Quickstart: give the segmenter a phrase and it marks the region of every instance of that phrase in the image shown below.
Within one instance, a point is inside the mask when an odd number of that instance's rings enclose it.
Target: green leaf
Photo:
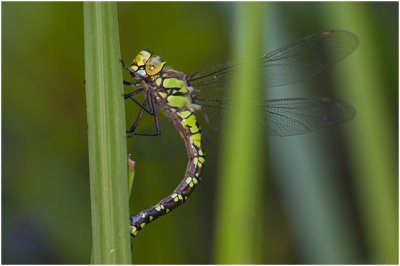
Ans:
[[[89,154],[92,226],[92,264],[131,264],[129,225],[128,221],[129,213],[129,200],[127,182],[127,156],[125,130],[124,100],[121,96],[123,92],[121,66],[119,62],[120,56],[116,3],[98,2],[84,2],[85,74]]]
[[[261,52],[261,6],[253,3],[240,3],[237,7],[236,28],[235,26],[236,61],[241,61],[244,57],[248,63],[236,73],[234,73],[235,82],[232,88],[232,102],[239,103],[227,113],[227,123],[225,131],[230,133],[224,138],[221,173],[218,190],[217,222],[215,264],[252,264],[257,263],[258,255],[257,243],[260,232],[261,217],[259,214],[261,209],[260,202],[262,176],[261,175],[261,128],[258,122],[260,114],[253,107],[255,100],[262,98],[261,73],[257,61]]]

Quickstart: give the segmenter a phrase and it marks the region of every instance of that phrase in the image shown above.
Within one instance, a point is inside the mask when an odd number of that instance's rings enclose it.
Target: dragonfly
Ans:
[[[125,99],[129,99],[139,106],[140,110],[134,122],[127,132],[128,138],[135,135],[148,136],[156,136],[161,134],[160,124],[156,110],[157,106],[169,120],[173,123],[185,144],[188,160],[187,167],[183,179],[172,193],[161,200],[153,206],[140,212],[130,216],[130,234],[133,239],[146,225],[170,212],[183,204],[189,197],[200,182],[205,161],[205,154],[203,144],[203,132],[197,117],[197,113],[202,113],[211,125],[218,124],[219,116],[232,103],[225,97],[215,96],[217,91],[224,91],[232,84],[232,72],[240,65],[230,64],[220,65],[203,70],[191,75],[178,71],[167,65],[163,59],[147,50],[142,50],[133,60],[129,67],[121,60],[122,65],[130,74],[132,81],[124,81],[124,85],[135,87],[133,91],[123,95]],[[313,76],[330,67],[353,52],[358,44],[358,38],[351,32],[340,30],[328,30],[313,34],[291,44],[284,46],[261,57],[260,63],[267,78],[264,83],[265,88],[274,87],[296,83]],[[336,125],[351,120],[355,115],[356,111],[351,105],[343,101],[328,97],[299,97],[297,98],[267,99],[257,104],[257,108],[262,108],[267,134],[273,136],[288,136],[308,133],[324,127]],[[137,128],[144,114],[147,114],[154,118],[155,132],[138,132]],[[145,94],[144,101],[139,101],[135,96],[141,93]]]

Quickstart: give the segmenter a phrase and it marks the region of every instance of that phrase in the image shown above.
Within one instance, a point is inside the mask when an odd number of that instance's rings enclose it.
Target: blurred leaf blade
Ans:
[[[261,163],[259,151],[261,137],[259,123],[259,114],[254,105],[254,101],[262,97],[261,74],[257,62],[261,53],[261,7],[256,4],[241,3],[236,6],[236,34],[235,38],[236,44],[236,61],[245,58],[248,63],[242,70],[234,73],[235,84],[232,89],[232,101],[238,103],[235,107],[228,110],[226,132],[229,132],[223,141],[222,164],[218,190],[217,209],[215,263],[242,263],[246,264],[257,263],[256,244],[259,234],[258,222],[260,218],[259,200],[261,191]]]
[[[332,264],[361,263],[361,252],[354,224],[349,221],[349,205],[346,198],[339,196],[343,193],[342,180],[347,178],[345,168],[336,158],[335,144],[339,146],[336,130],[342,130],[347,126],[351,126],[352,120],[348,123],[316,131],[308,134],[279,138],[271,138],[269,142],[270,161],[272,170],[276,173],[274,182],[280,190],[280,197],[284,206],[286,216],[298,250],[298,255],[303,263],[315,264],[328,263]],[[291,33],[289,28],[279,27],[274,24],[279,23],[279,16],[286,6],[272,5],[268,10],[267,22],[265,26],[273,38],[268,38],[268,45],[279,47],[283,43],[282,39],[295,41],[296,39],[313,33],[313,31],[301,34],[297,28]],[[303,97],[308,93],[308,83],[307,81],[293,84],[289,90],[274,88],[268,91],[268,98],[290,98],[294,96]],[[313,96],[336,96],[327,90],[325,83],[318,86],[311,86]],[[323,17],[323,6],[301,5],[306,11],[312,8]],[[310,81],[315,81],[324,76],[332,74],[332,69],[327,69],[326,73],[321,73]],[[341,67],[349,59],[345,57],[344,61],[338,62],[337,67]],[[317,31],[328,30],[329,27],[316,27]],[[351,30],[346,28],[334,27],[338,30]]]
[[[349,134],[355,177],[358,201],[362,214],[362,218],[367,240],[367,244],[371,251],[371,263],[383,264],[398,264],[398,259],[398,171],[398,158],[391,148],[396,141],[397,136],[395,126],[389,122],[392,116],[388,107],[388,100],[382,90],[394,91],[399,88],[387,87],[387,64],[381,64],[381,59],[376,51],[380,45],[386,46],[379,35],[384,32],[374,33],[370,30],[375,26],[370,17],[371,11],[365,6],[361,7],[353,3],[348,3],[346,9],[329,9],[330,19],[336,24],[354,31],[359,37],[361,43],[349,62],[340,72],[345,78],[341,85],[344,89],[342,93],[346,98],[351,99],[352,103],[357,109],[357,117],[353,122]],[[393,53],[392,58],[396,57]]]

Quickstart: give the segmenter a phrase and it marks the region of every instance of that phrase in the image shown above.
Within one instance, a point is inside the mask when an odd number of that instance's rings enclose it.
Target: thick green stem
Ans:
[[[91,197],[92,233],[93,246],[92,251],[92,264],[131,264],[131,257],[128,219],[129,215],[127,177],[127,156],[125,130],[125,118],[124,109],[121,66],[119,62],[120,56],[116,3],[96,2],[84,2],[85,74],[88,132],[90,181]]]
[[[254,107],[254,101],[262,97],[260,68],[258,63],[261,47],[261,6],[256,3],[240,3],[237,7],[237,17],[235,30],[236,44],[236,58],[238,62],[245,60],[247,64],[234,73],[235,81],[232,90],[232,101],[238,104],[227,112],[227,119],[226,132],[229,132],[224,139],[224,152],[222,156],[222,171],[219,182],[218,192],[217,223],[215,263],[223,264],[230,263],[252,264],[257,262],[258,253],[257,243],[260,232],[259,226],[260,216],[259,198],[261,193],[261,165],[260,161],[261,131],[259,115]]]
[[[380,58],[377,52],[382,42],[374,33],[375,21],[371,17],[372,12],[365,6],[361,6],[356,3],[346,3],[346,9],[342,6],[333,8],[324,6],[327,10],[326,14],[330,15],[330,23],[357,33],[360,39],[360,46],[348,62],[339,69],[346,75],[340,87],[344,88],[343,94],[357,109],[358,115],[353,123],[349,141],[352,163],[354,170],[354,183],[357,190],[358,201],[360,208],[360,213],[365,232],[365,240],[370,251],[368,263],[379,264],[398,264],[399,260],[398,252],[399,248],[398,205],[398,155],[392,148],[397,138],[397,125],[392,122],[392,113],[386,98],[389,94],[386,90],[398,90],[390,85],[390,66]]]

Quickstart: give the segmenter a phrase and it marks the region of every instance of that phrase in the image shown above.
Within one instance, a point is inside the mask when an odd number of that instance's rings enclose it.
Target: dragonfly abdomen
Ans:
[[[201,178],[202,168],[205,161],[205,156],[202,145],[202,131],[197,121],[197,117],[190,109],[190,105],[181,106],[177,107],[175,103],[190,102],[190,95],[175,93],[167,93],[160,97],[164,100],[159,99],[158,104],[167,117],[171,119],[184,141],[188,157],[188,162],[184,178],[171,195],[166,197],[150,208],[133,215],[130,217],[131,229],[131,236],[135,237],[139,231],[152,221],[166,214],[175,209],[185,202],[197,186]],[[186,85],[186,83],[181,83],[175,77],[172,81],[164,82],[169,79],[164,79],[159,82],[166,86]],[[180,92],[187,90],[180,88]],[[172,100],[168,98],[174,97]]]

